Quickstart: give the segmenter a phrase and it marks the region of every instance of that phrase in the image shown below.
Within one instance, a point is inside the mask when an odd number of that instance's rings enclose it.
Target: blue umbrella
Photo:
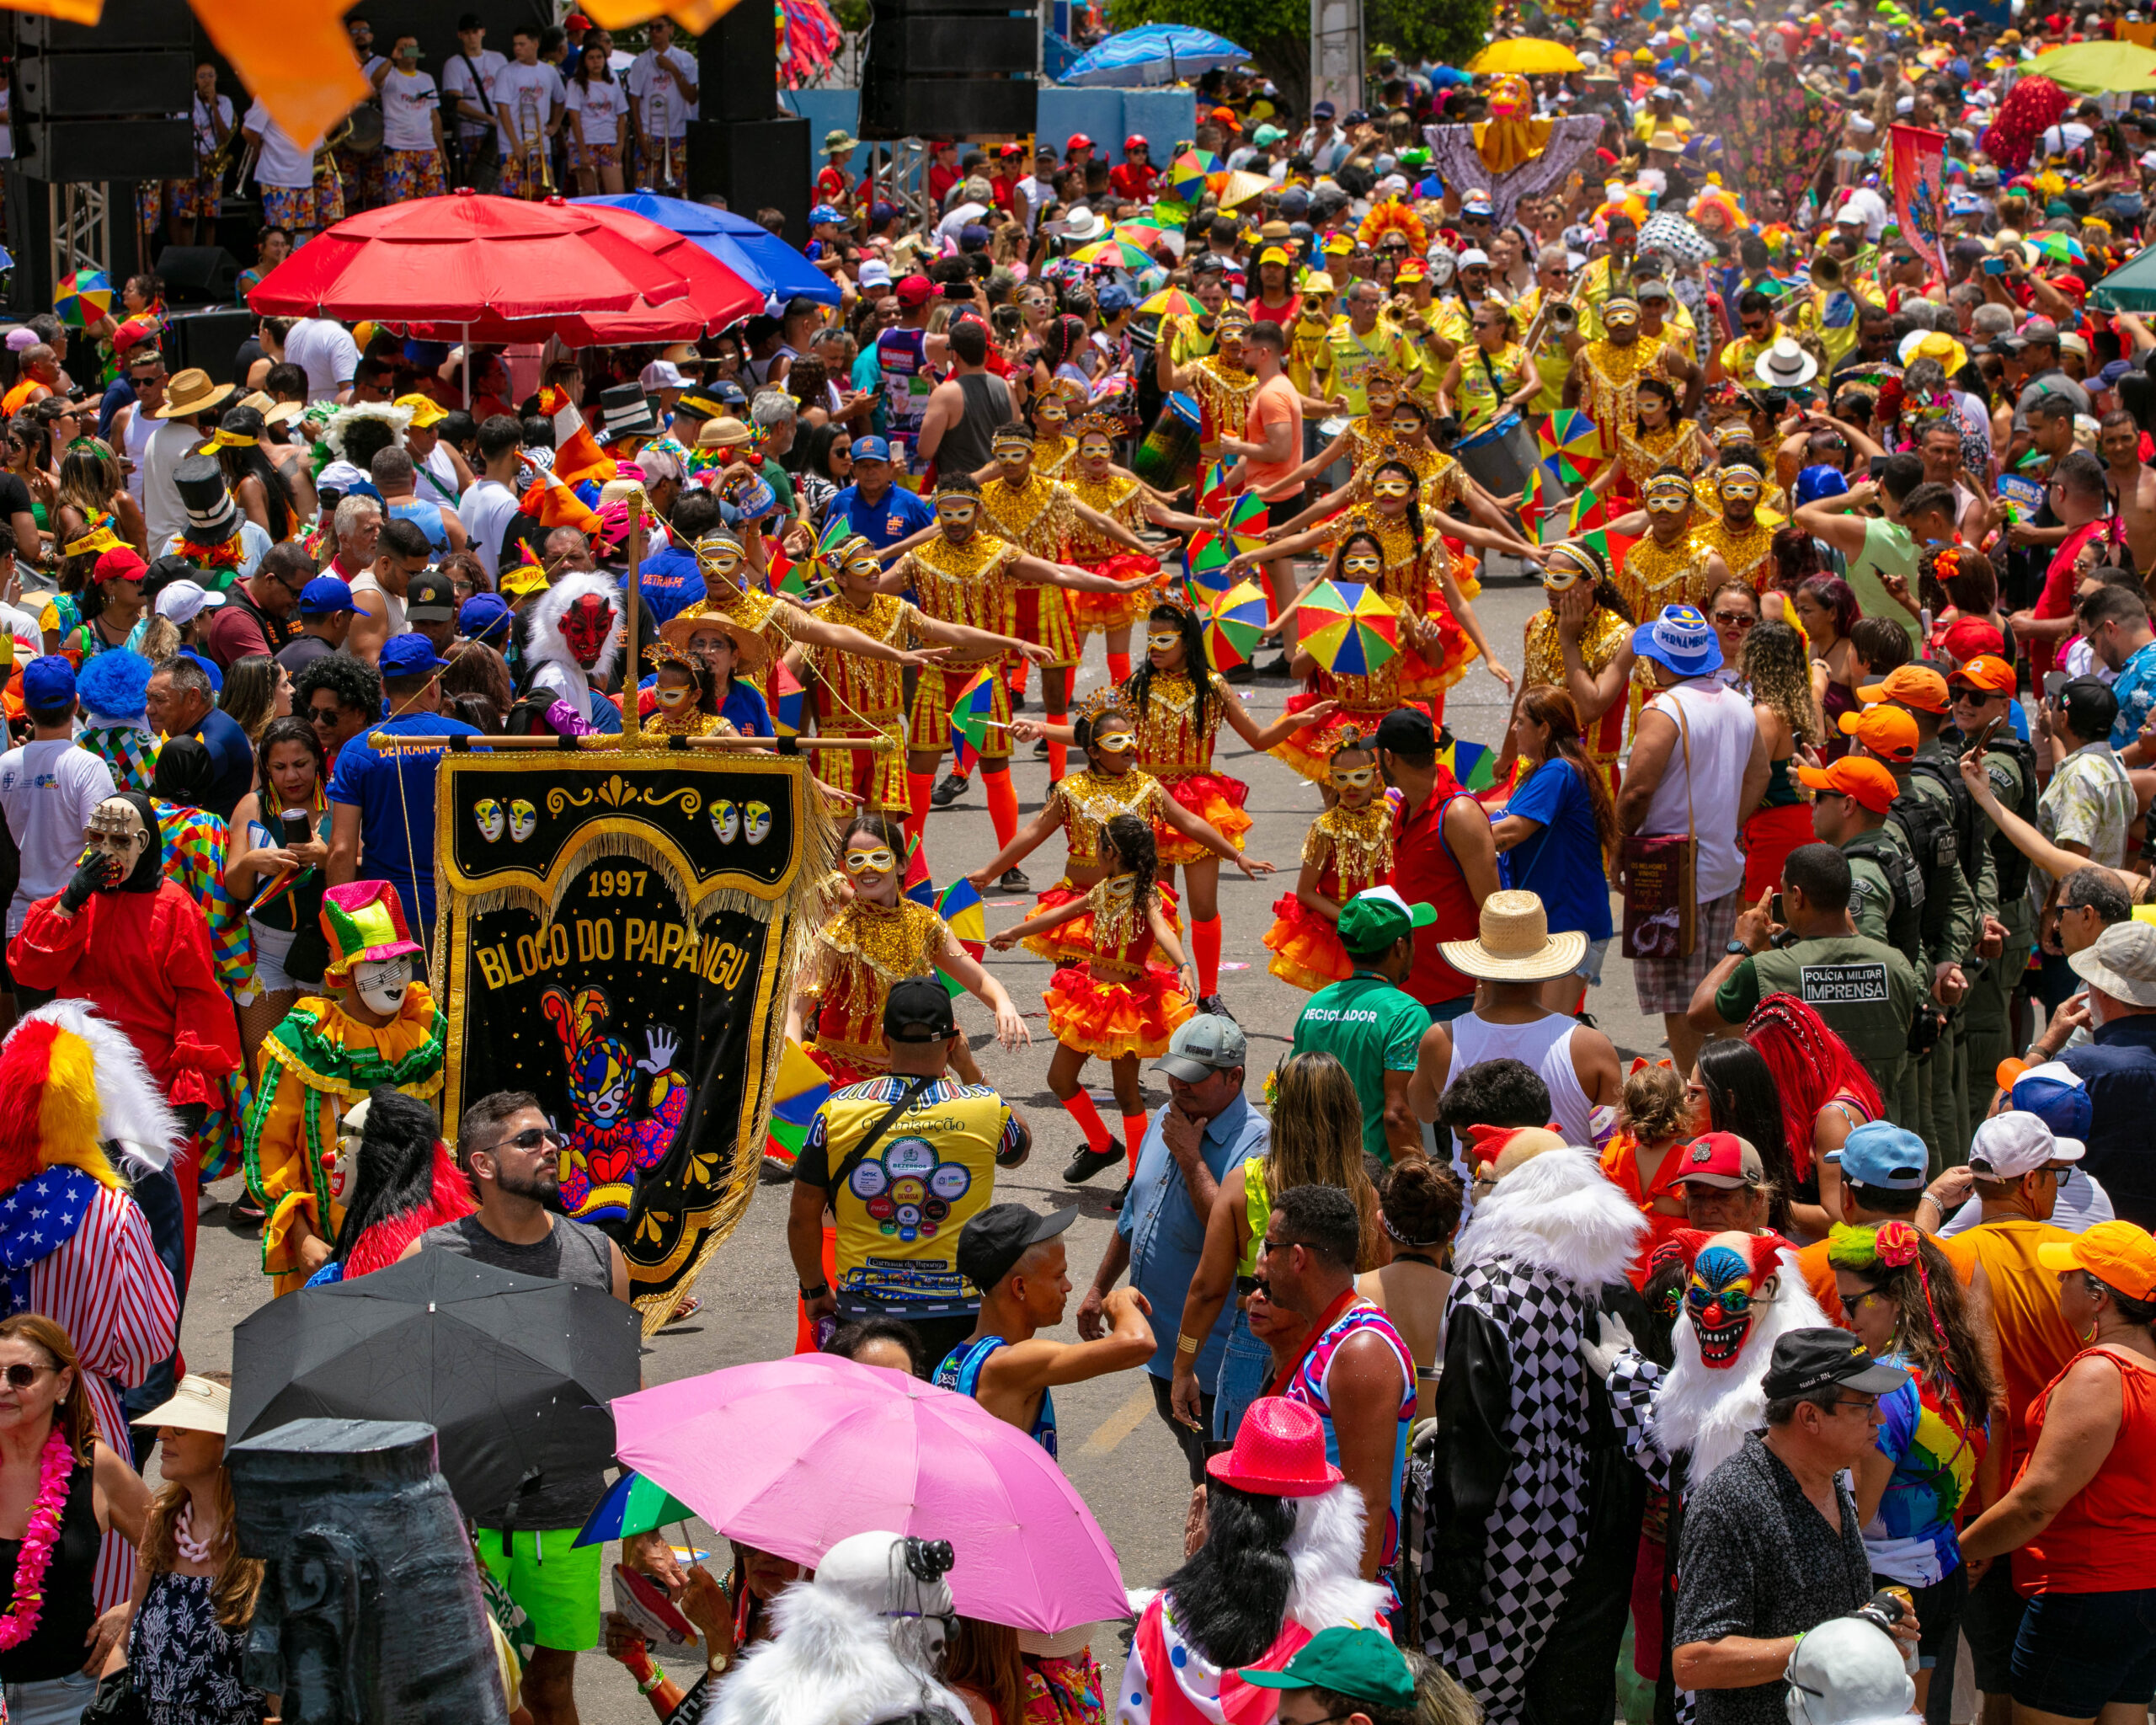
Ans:
[[[730,211],[644,191],[574,200],[623,209],[693,241],[770,298],[782,301],[798,296],[835,305],[842,298],[841,289],[793,247],[753,222]]]
[[[1132,88],[1165,84],[1214,69],[1237,66],[1250,57],[1246,50],[1213,33],[1183,24],[1145,25],[1107,37],[1065,71],[1060,80],[1064,84]]]

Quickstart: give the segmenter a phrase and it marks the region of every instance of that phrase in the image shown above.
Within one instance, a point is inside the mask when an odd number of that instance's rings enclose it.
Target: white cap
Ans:
[[[1456,261],[1457,267],[1463,270],[1472,265],[1488,265],[1491,261],[1487,253],[1478,248],[1470,248],[1460,254]]]
[[[674,363],[663,358],[648,363],[640,373],[639,382],[645,391],[654,391],[665,388],[685,388],[688,387],[688,380]]]
[[[205,590],[200,584],[186,579],[172,582],[161,590],[155,602],[155,614],[183,626],[205,609],[223,604],[225,595]]]
[[[889,264],[881,258],[869,258],[861,264],[858,276],[858,285],[864,288],[889,286],[893,285]]]
[[[1866,1619],[1852,1616],[1829,1619],[1805,1635],[1790,1657],[1784,1675],[1789,1687],[1785,1701],[1790,1725],[1860,1725],[1860,1722],[1886,1721],[1906,1715],[1914,1700],[1914,1688],[1898,1646],[1892,1637]]]
[[[1848,123],[1849,130],[1861,135],[1870,135],[1876,131],[1876,125],[1868,118],[1862,115],[1853,115]]]
[[[2015,1179],[2055,1162],[2076,1162],[2083,1158],[2086,1147],[2079,1140],[2056,1137],[2042,1118],[2033,1113],[2009,1110],[1982,1121],[1974,1132],[1967,1161],[1972,1171],[1985,1178]]]

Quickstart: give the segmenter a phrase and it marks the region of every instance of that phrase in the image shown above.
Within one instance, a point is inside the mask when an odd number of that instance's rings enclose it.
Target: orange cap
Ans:
[[[2098,1222],[2065,1241],[2040,1242],[2037,1250],[2040,1266],[2054,1273],[2081,1268],[2132,1300],[2146,1300],[2156,1296],[2156,1238],[2129,1222],[2116,1220]]]
[[[1951,705],[1945,677],[1929,667],[1912,664],[1896,668],[1879,684],[1859,688],[1859,697],[1866,703],[1888,701],[1936,714],[1945,714]]]
[[[1853,737],[1874,755],[1884,759],[1905,761],[1913,758],[1919,742],[1914,719],[1900,707],[1883,703],[1869,707],[1859,713],[1841,714],[1838,723],[1841,731]]]
[[[1961,665],[1948,680],[1949,683],[1965,682],[1989,694],[2012,694],[2015,686],[2015,675],[2012,666],[2001,658],[1988,654],[1979,656]]]
[[[1844,756],[1822,769],[1801,765],[1796,771],[1801,782],[1814,789],[1855,797],[1861,805],[1874,813],[1885,814],[1900,789],[1889,770],[1876,760],[1857,756]]]

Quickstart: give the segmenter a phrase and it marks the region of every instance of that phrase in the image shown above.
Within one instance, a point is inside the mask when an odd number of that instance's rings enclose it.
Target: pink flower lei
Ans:
[[[41,1452],[37,1495],[20,1547],[11,1600],[4,1616],[0,1616],[0,1651],[13,1649],[29,1639],[37,1628],[45,1600],[44,1585],[68,1495],[75,1460],[65,1433],[56,1420]]]

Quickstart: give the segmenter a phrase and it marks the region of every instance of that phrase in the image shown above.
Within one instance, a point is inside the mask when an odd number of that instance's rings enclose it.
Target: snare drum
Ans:
[[[1484,489],[1499,498],[1520,494],[1538,462],[1537,445],[1519,413],[1514,411],[1505,414],[1488,427],[1459,440],[1452,451],[1460,462]]]

